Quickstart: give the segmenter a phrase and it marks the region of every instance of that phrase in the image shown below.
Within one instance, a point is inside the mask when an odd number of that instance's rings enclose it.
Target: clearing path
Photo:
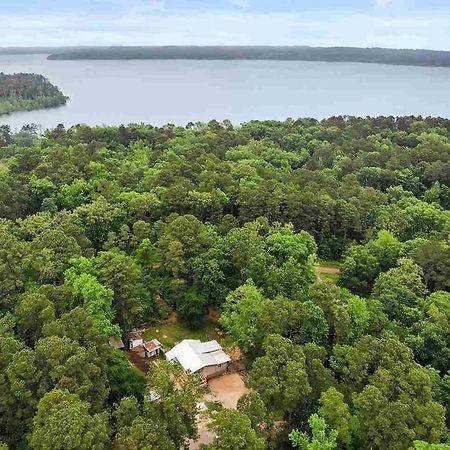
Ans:
[[[211,444],[214,440],[215,436],[214,432],[209,429],[209,426],[211,422],[211,419],[208,412],[202,412],[198,414],[197,419],[198,438],[196,441],[190,440],[189,443],[189,450],[199,450],[202,445],[207,445]]]
[[[336,282],[335,278],[339,276],[340,272],[340,268],[338,267],[324,266],[316,266],[315,269],[317,275],[320,281],[325,282]]]

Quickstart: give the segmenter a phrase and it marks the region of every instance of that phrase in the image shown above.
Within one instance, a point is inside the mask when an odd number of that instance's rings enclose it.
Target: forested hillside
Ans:
[[[120,60],[135,59],[164,60],[168,59],[203,60],[269,60],[302,61],[349,62],[355,62],[419,66],[450,67],[450,52],[442,51],[407,49],[377,48],[286,46],[116,46],[114,47],[94,47],[67,49],[62,49],[48,56],[49,60]]]
[[[201,392],[197,378],[162,360],[146,377],[129,365],[124,354],[108,345],[109,336],[124,337],[132,328],[161,322],[173,309],[188,326],[201,328],[209,307],[221,311],[219,325],[244,353],[251,393],[240,400],[237,411],[224,410],[214,415],[215,439],[208,450],[309,449],[449,450],[450,399],[450,120],[407,117],[370,119],[340,117],[319,121],[312,119],[254,122],[235,127],[228,121],[157,128],[145,124],[106,128],[79,126],[66,130],[61,126],[39,138],[31,125],[14,135],[5,125],[0,129],[0,449],[110,449],[177,450],[196,434],[195,415]],[[318,281],[314,268],[318,258],[341,261],[341,273],[337,284]]]
[[[41,109],[59,106],[65,104],[68,99],[57,87],[53,85],[42,75],[21,73],[19,74],[5,74],[0,72],[0,115],[18,111]]]

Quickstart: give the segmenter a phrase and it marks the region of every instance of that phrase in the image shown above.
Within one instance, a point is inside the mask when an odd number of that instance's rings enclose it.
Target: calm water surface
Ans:
[[[47,61],[45,55],[0,55],[0,70],[6,73],[33,72],[45,75],[72,99],[66,106],[54,109],[19,113],[0,117],[0,124],[9,124],[15,131],[24,124],[33,122],[45,128],[53,128],[61,122],[68,127],[78,123],[97,124],[112,124],[146,122],[158,125],[169,123],[184,125],[190,122],[229,119],[235,123],[256,119],[285,119],[289,117],[310,117],[321,118],[337,115],[417,115],[450,117],[450,68],[429,68],[351,63],[248,61]]]

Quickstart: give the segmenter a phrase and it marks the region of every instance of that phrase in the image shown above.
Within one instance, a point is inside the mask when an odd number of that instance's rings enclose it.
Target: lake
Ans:
[[[17,113],[0,117],[0,124],[9,124],[14,131],[27,123],[35,123],[44,128],[53,128],[61,122],[67,127],[78,123],[95,124],[114,124],[144,122],[160,125],[167,123],[184,125],[189,122],[230,119],[234,124],[254,119],[272,119],[283,120],[289,117],[314,117],[319,119],[335,115],[377,116],[382,115],[417,115],[450,117],[450,68],[393,66],[373,64],[284,61],[96,61],[46,61],[46,55],[0,55],[0,70],[6,73],[31,72],[45,75],[71,98],[67,105],[56,109]]]

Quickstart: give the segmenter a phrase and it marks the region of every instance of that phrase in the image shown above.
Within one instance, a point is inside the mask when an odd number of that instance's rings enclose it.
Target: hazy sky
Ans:
[[[218,44],[247,45],[309,45],[380,46],[400,48],[425,48],[450,50],[450,0],[0,0],[0,46],[91,45],[213,45]]]

